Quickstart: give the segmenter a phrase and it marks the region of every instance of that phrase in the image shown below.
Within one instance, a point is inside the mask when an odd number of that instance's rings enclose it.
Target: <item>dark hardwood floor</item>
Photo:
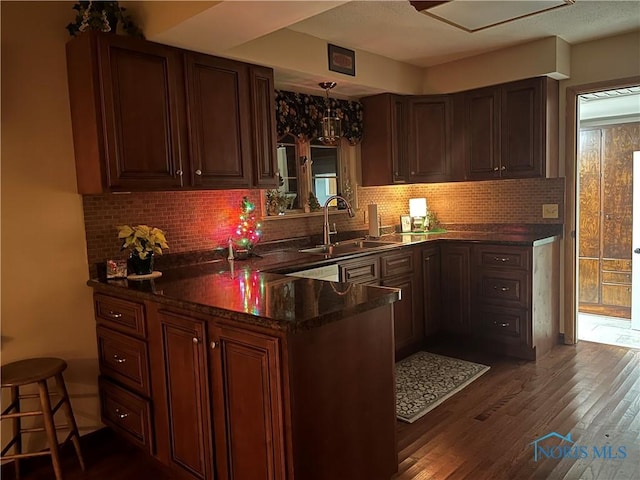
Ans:
[[[490,365],[492,370],[413,424],[398,423],[399,471],[393,480],[447,480],[462,479],[477,480],[564,479],[607,480],[640,479],[640,351],[585,342],[574,346],[558,346],[537,362],[529,362],[488,355],[450,346],[428,349],[435,352]],[[105,430],[83,438],[87,472],[81,472],[72,451],[65,451],[63,466],[66,480],[138,480],[142,479],[167,480],[172,478],[151,458]],[[534,462],[532,441],[551,432],[565,436],[570,433],[575,444],[587,447],[589,456],[585,458],[544,458]],[[23,478],[27,480],[41,480],[54,478],[50,463],[39,461]],[[619,446],[626,447],[626,458],[593,458],[592,446],[612,448],[614,453]],[[9,471],[3,471],[3,478],[12,478]],[[367,480],[363,479],[326,479],[331,480]]]

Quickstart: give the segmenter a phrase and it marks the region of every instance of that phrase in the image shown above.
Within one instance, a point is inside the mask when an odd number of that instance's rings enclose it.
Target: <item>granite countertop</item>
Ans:
[[[256,269],[248,262],[228,262],[224,260],[209,263],[165,270],[160,278],[148,280],[89,280],[88,285],[101,292],[115,294],[119,293],[143,300],[150,300],[193,311],[250,324],[263,326],[274,329],[293,332],[305,330],[392,303],[399,299],[399,289],[322,281],[264,272]]]
[[[304,330],[394,302],[399,299],[399,290],[391,288],[330,282],[304,278],[292,277],[270,272],[290,272],[330,264],[347,259],[384,252],[400,247],[431,242],[470,242],[528,246],[536,246],[560,239],[559,232],[506,231],[453,231],[431,234],[389,234],[380,239],[394,243],[384,248],[361,251],[340,256],[311,254],[298,251],[299,246],[286,246],[264,251],[258,256],[244,260],[231,262],[221,259],[181,267],[161,268],[163,276],[152,280],[89,280],[88,285],[99,291],[154,301],[198,312],[280,330],[293,331]]]

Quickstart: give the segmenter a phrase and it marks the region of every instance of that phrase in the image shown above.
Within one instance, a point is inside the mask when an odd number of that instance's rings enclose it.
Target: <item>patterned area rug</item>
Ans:
[[[466,361],[421,351],[396,363],[396,400],[397,418],[408,423],[412,423],[481,376],[489,370],[489,366]]]

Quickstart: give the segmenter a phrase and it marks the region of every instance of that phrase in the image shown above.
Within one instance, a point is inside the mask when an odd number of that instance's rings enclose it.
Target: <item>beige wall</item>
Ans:
[[[57,356],[67,360],[69,367],[65,374],[76,418],[83,434],[100,426],[97,396],[97,357],[91,291],[86,285],[87,265],[81,197],[76,192],[64,45],[69,37],[64,27],[73,19],[72,2],[3,2],[1,8],[2,127],[1,218],[1,310],[2,328],[1,347],[2,363],[33,356]],[[31,449],[41,446],[42,437],[29,439]],[[4,445],[8,428],[2,428]]]

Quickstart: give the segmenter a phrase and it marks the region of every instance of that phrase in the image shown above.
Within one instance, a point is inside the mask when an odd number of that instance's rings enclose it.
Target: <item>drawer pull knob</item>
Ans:
[[[493,288],[494,290],[498,290],[498,289],[502,292],[508,292],[510,289],[510,287],[504,287],[506,286],[500,287],[498,285],[494,285]]]
[[[504,322],[500,323],[496,321],[493,322],[495,326],[498,326],[502,328],[506,328],[510,326],[510,323],[508,322]]]
[[[121,412],[121,411],[118,407],[117,409],[116,407],[115,412],[118,417],[118,418],[123,419],[127,417],[128,417],[129,414],[125,412]]]
[[[114,353],[113,358],[117,364],[118,363],[121,364],[126,362],[126,358],[123,358],[119,357],[116,353],[115,355]]]
[[[193,337],[192,340],[192,341],[194,344],[198,344],[199,343],[199,339],[197,337]]]
[[[122,317],[122,313],[116,312],[112,310],[109,310],[108,312],[108,316],[112,318],[117,319]]]
[[[509,258],[507,257],[494,257],[494,261],[499,262],[508,262],[509,260]]]
[[[211,341],[210,343],[211,349],[213,349],[217,348],[217,344],[218,345],[215,341]]]

